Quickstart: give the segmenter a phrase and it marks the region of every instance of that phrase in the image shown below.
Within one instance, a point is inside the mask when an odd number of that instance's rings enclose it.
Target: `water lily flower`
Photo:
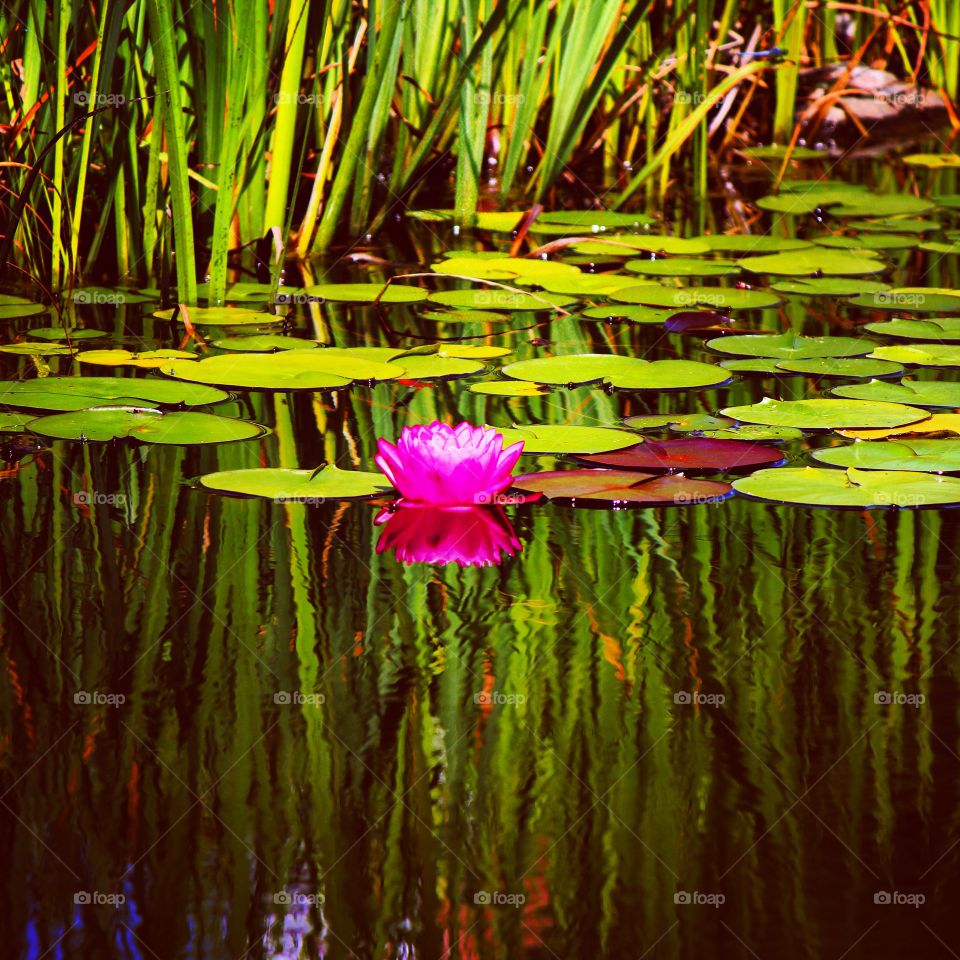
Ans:
[[[396,445],[379,438],[376,463],[406,501],[437,506],[462,506],[494,503],[497,495],[511,485],[511,472],[523,449],[523,442],[517,442],[503,449],[503,435],[493,428],[478,427],[465,422],[454,427],[436,421],[426,426],[404,427]]]
[[[395,550],[396,557],[401,563],[456,564],[462,566],[492,566],[500,563],[504,555],[513,556],[521,550],[522,545],[508,519],[499,507],[434,507],[403,501],[393,509],[383,510],[375,522],[384,525],[376,549],[378,554]]]

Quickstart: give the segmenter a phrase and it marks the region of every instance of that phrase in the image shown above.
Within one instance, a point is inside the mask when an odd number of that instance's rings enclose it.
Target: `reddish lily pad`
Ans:
[[[582,500],[588,505],[607,505],[615,507],[685,505],[714,502],[732,495],[731,485],[722,482],[690,479],[680,474],[666,476],[627,470],[587,469],[577,470],[548,471],[514,477],[513,486],[524,491],[542,493],[546,499],[568,501],[578,506]]]
[[[782,463],[784,459],[780,451],[758,444],[735,440],[721,440],[692,437],[659,441],[645,440],[633,447],[603,454],[579,456],[575,459],[601,466],[625,470],[669,471],[676,470],[700,473],[748,470],[757,467],[768,467]]]

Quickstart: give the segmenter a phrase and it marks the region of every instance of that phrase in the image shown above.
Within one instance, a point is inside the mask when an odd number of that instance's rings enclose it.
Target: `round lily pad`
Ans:
[[[553,471],[522,475],[514,478],[513,486],[524,491],[541,493],[546,499],[576,502],[603,503],[613,506],[641,505],[652,506],[687,505],[716,502],[730,495],[731,489],[728,484],[716,481],[695,480],[679,475],[660,475],[620,470],[592,469]]]
[[[123,438],[134,439],[152,444],[187,445],[230,442],[254,438],[264,434],[264,428],[256,423],[209,414],[189,412],[165,412],[154,408],[110,406],[49,415],[32,420],[30,430],[45,437],[89,441],[106,441]]]
[[[608,235],[602,240],[588,240],[572,244],[572,248],[581,253],[603,254],[610,253],[632,254],[639,250],[657,254],[694,255],[708,252],[710,248],[703,240],[659,235],[645,233],[641,235],[618,234]]]
[[[907,379],[895,384],[880,380],[872,380],[866,384],[847,385],[834,388],[831,392],[834,396],[852,399],[875,400],[904,403],[914,406],[960,408],[960,383],[955,383],[936,381],[916,381]]]
[[[740,440],[754,442],[765,441],[778,443],[802,438],[805,434],[801,430],[791,427],[778,427],[755,424],[735,424],[734,426],[724,429],[702,431],[701,435],[706,438],[732,440]]]
[[[66,330],[61,327],[36,327],[25,332],[28,337],[47,341],[73,341],[87,339],[101,338],[107,335],[105,331],[86,328],[81,328]]]
[[[869,355],[870,357],[908,365],[937,367],[949,367],[960,366],[960,345],[908,344],[876,347]]]
[[[149,405],[197,406],[216,403],[226,399],[228,394],[211,387],[181,383],[163,379],[108,377],[47,377],[25,381],[0,383],[0,403],[10,406],[38,410],[72,411],[112,403],[127,405]]]
[[[74,352],[66,345],[41,342],[18,342],[0,346],[0,352],[15,355],[40,356],[61,356],[70,355]]]
[[[810,506],[871,508],[880,507],[917,508],[960,504],[960,479],[932,475],[920,472],[817,468],[799,468],[777,468],[762,470],[734,481],[733,486],[738,494],[761,500]]]
[[[916,313],[953,313],[960,312],[960,294],[943,293],[922,288],[895,288],[887,290],[861,294],[850,300],[850,305],[879,310],[895,310]]]
[[[684,277],[682,276],[695,277],[731,276],[741,273],[741,269],[737,261],[700,259],[688,257],[673,257],[665,259],[645,260],[630,260],[625,265],[625,269],[637,274],[651,276]]]
[[[769,291],[748,289],[736,287],[674,287],[645,285],[624,288],[611,294],[611,299],[620,302],[642,304],[648,306],[683,308],[706,307],[716,310],[758,309],[774,306],[780,303],[779,297]]]
[[[716,386],[729,381],[729,374],[716,365],[684,360],[665,360],[649,362],[638,358],[598,354],[584,354],[533,359],[509,364],[503,368],[502,373],[512,378],[541,383],[563,385],[579,385],[601,381],[618,389],[678,389]]]
[[[105,349],[103,350],[88,350],[76,355],[79,362],[105,366],[127,366],[145,369],[155,369],[160,367],[170,360],[186,360],[191,362],[198,358],[198,354],[180,350],[166,349],[138,352],[134,352],[122,349]]]
[[[541,213],[535,222],[533,229],[546,224],[556,224],[597,231],[615,228],[626,229],[642,229],[656,222],[653,217],[638,213],[627,213],[605,210],[562,210]]]
[[[815,460],[835,466],[894,471],[946,472],[960,471],[960,439],[913,439],[909,440],[861,442],[815,450],[812,454]]]
[[[863,199],[851,200],[851,202],[831,207],[830,211],[831,215],[843,217],[886,217],[907,214],[920,214],[935,208],[933,201],[905,194],[887,194],[879,195],[873,194]]]
[[[389,285],[378,283],[335,283],[313,285],[305,288],[308,296],[326,301],[338,302],[370,303],[375,302],[391,304],[402,303],[414,303],[427,299],[426,289],[405,284],[393,283]]]
[[[841,435],[852,439],[869,440],[880,440],[892,437],[917,436],[926,436],[930,438],[937,436],[947,437],[960,436],[960,414],[946,413],[935,413],[922,421],[896,427],[892,426],[873,429],[858,429],[848,428],[837,430]]]
[[[433,303],[464,309],[523,310],[537,311],[542,310],[551,310],[568,306],[576,302],[574,297],[543,292],[538,294],[516,292],[495,288],[452,290],[431,293],[428,299]]]
[[[28,414],[6,411],[0,411],[0,433],[20,433],[24,431],[29,423],[35,419],[36,414],[26,413]]]
[[[190,306],[182,309],[176,314],[182,323],[187,315],[194,326],[231,326],[276,324],[282,321],[283,317],[269,313],[256,311],[239,307],[229,307],[225,306],[209,307]],[[154,316],[161,319],[173,319],[175,309],[155,311]]]
[[[489,323],[509,321],[509,316],[490,311],[476,310],[451,310],[447,311],[427,311],[418,315],[422,318],[444,323]]]
[[[592,320],[625,321],[636,323],[645,323],[662,324],[676,313],[675,309],[630,305],[607,304],[602,306],[588,308],[583,311],[581,317]]]
[[[224,338],[212,341],[212,346],[223,350],[243,352],[274,352],[280,350],[296,350],[317,348],[317,342],[297,337],[272,334],[260,334],[256,335]]]
[[[806,278],[778,280],[771,285],[771,289],[778,293],[811,296],[848,297],[889,290],[891,286],[877,280],[841,277],[811,277]]]
[[[576,275],[566,275],[546,276],[537,280],[538,285],[548,292],[578,296],[606,296],[625,287],[638,285],[644,281],[636,276],[608,273],[594,274],[580,273]]]
[[[382,473],[342,470],[333,465],[327,465],[318,471],[280,468],[267,468],[221,471],[200,477],[201,485],[210,490],[231,495],[265,498],[281,502],[292,501],[318,504],[328,500],[366,499],[390,493],[393,489]]]
[[[795,401],[783,401],[765,397],[760,403],[727,408],[721,411],[723,415],[740,421],[777,426],[791,426],[806,429],[875,428],[897,427],[926,420],[930,415],[927,411],[901,404],[876,401],[862,401],[819,398]]]
[[[496,428],[503,436],[503,448],[517,442],[524,441],[523,454],[600,453],[633,445],[637,442],[636,434],[615,428],[566,425],[524,425],[511,428]]]
[[[25,298],[8,294],[0,294],[0,320],[34,316],[45,313],[47,309],[44,305],[33,302]]]
[[[398,358],[393,365],[403,367],[402,380],[412,380],[449,379],[472,375],[484,369],[482,361],[435,354],[436,355],[411,356]]]
[[[541,396],[548,392],[547,388],[538,384],[515,380],[492,380],[470,385],[469,390],[472,392],[485,395],[511,397],[520,397]]]
[[[763,235],[727,234],[705,236],[698,238],[707,244],[710,250],[716,252],[740,254],[759,254],[783,252],[806,249],[814,246],[810,241],[804,240]]]
[[[901,339],[923,341],[960,342],[960,317],[947,317],[922,320],[896,319],[886,322],[868,323],[864,328],[879,335]]]
[[[764,210],[792,215],[806,214],[814,211],[822,204],[816,196],[811,197],[804,194],[786,192],[782,194],[763,196],[756,201],[758,207]]]
[[[887,268],[886,262],[876,257],[815,247],[802,250],[754,257],[746,264],[748,269],[757,273],[797,276],[811,276],[816,274],[829,276],[858,275],[880,273]]]
[[[805,360],[791,360],[778,362],[777,366],[782,370],[793,373],[832,378],[860,378],[897,376],[903,372],[902,365],[888,361],[865,358],[840,358],[831,357]]]
[[[770,358],[781,360],[795,360],[830,357],[848,357],[867,354],[874,344],[858,338],[840,337],[808,337],[788,332],[781,335],[744,335],[724,336],[707,341],[706,346],[718,352],[744,356]]]
[[[675,432],[695,432],[705,430],[716,429],[733,425],[734,421],[727,418],[711,416],[705,414],[694,413],[690,414],[654,415],[644,415],[625,418],[624,424],[634,430],[641,430],[654,429],[667,426]]]
[[[498,257],[487,259],[466,258],[455,256],[437,262],[431,265],[431,270],[439,274],[466,277],[476,279],[513,280],[517,283],[537,283],[546,278],[561,276],[579,277],[581,271],[575,266],[557,261],[528,258]]]
[[[578,456],[577,459],[604,467],[656,471],[715,472],[738,471],[763,466],[767,467],[783,462],[783,456],[779,451],[759,444],[732,440],[687,437],[660,441],[647,440],[624,450],[595,455]]]
[[[768,376],[788,376],[788,371],[783,370],[776,359],[747,359],[725,360],[721,361],[720,366],[734,373],[763,375]]]

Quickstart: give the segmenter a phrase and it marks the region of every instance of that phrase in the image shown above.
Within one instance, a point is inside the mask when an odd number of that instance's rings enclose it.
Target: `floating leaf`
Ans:
[[[960,346],[949,345],[906,344],[877,347],[868,355],[873,358],[887,360],[894,362],[919,366],[942,367],[960,366]]]
[[[784,401],[766,398],[761,402],[749,405],[726,408],[720,413],[740,421],[777,426],[790,426],[807,429],[866,428],[896,427],[926,420],[930,415],[927,411],[901,404],[876,401],[843,400],[819,398],[795,401]]]
[[[875,257],[864,254],[859,255],[822,248],[810,248],[802,250],[754,257],[747,264],[747,269],[757,273],[797,276],[810,276],[816,274],[832,276],[872,274],[884,271],[887,267],[886,262]]]
[[[94,407],[79,411],[54,414],[32,420],[30,430],[46,437],[88,441],[106,441],[124,438],[134,439],[153,444],[186,445],[231,442],[259,437],[265,429],[256,423],[204,413],[184,412],[164,412],[155,408],[111,406],[107,407]]]
[[[35,419],[35,414],[28,414],[6,411],[0,411],[0,433],[20,433],[24,431],[31,422]]]
[[[654,218],[644,214],[613,211],[575,210],[562,210],[541,213],[531,229],[535,229],[545,224],[555,224],[600,231],[613,228],[642,229],[657,222]]]
[[[923,288],[894,288],[884,291],[858,295],[849,302],[854,306],[883,310],[895,310],[916,313],[960,312],[960,293],[941,292]]]
[[[912,340],[950,342],[960,342],[960,317],[951,317],[947,318],[933,318],[924,320],[895,319],[890,321],[865,324],[865,329],[884,336]]]
[[[187,351],[168,349],[145,351],[139,353],[121,349],[88,350],[77,355],[77,361],[85,363],[108,366],[127,366],[144,369],[156,369],[173,359],[193,361],[198,359],[198,355]]]
[[[904,155],[901,159],[905,165],[934,169],[953,168],[960,167],[960,157],[955,154],[923,153]]]
[[[853,439],[866,440],[880,440],[896,436],[918,436],[925,435],[960,436],[960,414],[937,413],[920,422],[896,428],[891,427],[878,429],[842,429],[838,431],[842,436]]]
[[[706,307],[716,310],[756,309],[774,306],[780,303],[779,297],[767,291],[740,288],[708,287],[673,287],[646,285],[625,288],[610,294],[611,298],[619,302],[636,303],[652,306],[681,308]]]
[[[672,470],[692,472],[720,472],[749,469],[760,466],[769,466],[783,462],[782,453],[759,444],[732,440],[691,437],[653,442],[647,440],[624,450],[595,455],[582,455],[576,458],[600,466],[620,469],[664,471]]]
[[[726,260],[710,260],[685,257],[673,257],[666,259],[642,260],[630,260],[624,265],[626,269],[638,274],[652,276],[680,277],[684,276],[697,277],[730,276],[739,274],[742,270],[737,262]]]
[[[540,358],[513,363],[504,367],[502,373],[512,378],[541,383],[573,386],[602,381],[611,386],[622,389],[675,389],[717,386],[730,380],[729,374],[716,365],[684,360],[665,360],[649,362],[638,358],[599,354],[585,354]]]
[[[856,237],[829,235],[814,238],[815,244],[822,247],[849,250],[874,251],[912,249],[915,245],[915,240],[913,236],[902,234],[887,234],[879,233],[865,233]]]
[[[191,307],[180,308],[177,314],[178,319],[183,323],[185,315],[188,315],[191,323],[196,326],[223,326],[266,325],[280,323],[284,317],[269,313],[256,311],[239,307],[229,307],[225,306],[207,307],[189,306]],[[175,309],[168,309],[154,312],[155,317],[168,320],[173,319]]]
[[[393,488],[381,473],[343,470],[331,464],[318,471],[280,468],[243,469],[216,472],[200,477],[200,485],[212,491],[240,496],[259,497],[282,502],[287,501],[319,503],[329,500],[365,499],[392,492]]]
[[[730,419],[702,414],[691,414],[653,415],[644,415],[625,418],[624,424],[634,430],[641,430],[654,429],[667,426],[677,432],[692,432],[715,429],[732,425],[734,421]]]
[[[777,365],[780,369],[788,372],[813,376],[849,378],[859,378],[897,376],[903,372],[902,365],[887,361],[864,358],[832,358],[780,361]]]
[[[121,403],[125,405],[174,405],[199,406],[227,400],[227,394],[211,387],[181,383],[165,379],[106,377],[48,377],[25,381],[0,383],[0,404],[37,410],[75,411],[111,403]]]
[[[92,339],[107,336],[106,332],[101,330],[82,328],[64,330],[62,327],[38,327],[26,331],[27,337],[48,341],[58,341]]]
[[[0,346],[0,352],[14,355],[45,356],[56,356],[71,355],[73,352],[69,346],[42,342],[19,342]]]
[[[815,278],[779,280],[771,285],[771,289],[778,293],[814,296],[847,297],[889,290],[889,285],[876,280],[851,278],[813,277]]]
[[[741,254],[757,254],[783,252],[806,249],[813,246],[811,241],[762,235],[730,234],[732,235],[713,235],[696,238],[706,243],[712,251],[717,252]]]
[[[489,323],[510,321],[510,317],[496,312],[477,310],[451,310],[447,311],[427,311],[418,315],[422,318],[445,323]]]
[[[575,298],[558,294],[544,293],[535,294],[516,292],[495,288],[454,290],[431,293],[428,299],[434,303],[465,309],[490,308],[497,310],[551,310],[568,306],[576,302]]]
[[[550,276],[537,280],[538,284],[545,290],[553,293],[580,296],[605,296],[628,286],[635,286],[644,282],[635,276],[609,273],[593,274],[581,273],[577,275]]]
[[[274,334],[262,334],[246,336],[225,338],[213,341],[212,346],[223,350],[245,352],[272,352],[280,350],[292,350],[313,349],[318,347],[318,342],[297,337]]]
[[[402,284],[364,283],[335,283],[314,285],[305,288],[308,296],[326,301],[337,302],[371,303],[376,302],[389,304],[418,302],[427,299],[427,291],[422,288]]]
[[[777,195],[770,195],[759,198],[756,202],[760,209],[792,215],[799,215],[811,213],[821,205],[821,201],[815,196],[809,196],[805,194],[785,193]]]
[[[619,470],[591,469],[554,471],[522,475],[514,478],[513,486],[524,491],[541,493],[550,500],[602,502],[612,505],[644,505],[648,506],[683,505],[716,502],[730,495],[731,489],[728,484],[716,481],[692,480],[680,475],[663,476]]]
[[[917,508],[960,503],[960,480],[917,472],[838,470],[826,468],[805,467],[801,468],[777,468],[760,471],[734,481],[733,486],[737,493],[762,500],[811,506],[868,508],[875,507]]]
[[[572,248],[580,253],[605,254],[632,254],[639,250],[659,254],[693,255],[708,252],[710,248],[703,240],[648,234],[638,235],[616,234],[608,235],[605,239],[593,241],[588,240],[572,244]]]
[[[0,320],[34,316],[45,313],[47,308],[41,304],[35,303],[23,297],[0,293]]]
[[[944,407],[953,408],[960,407],[960,384],[936,381],[916,381],[907,379],[895,384],[880,380],[872,380],[866,384],[848,385],[834,388],[831,392],[836,396],[853,399],[874,400],[903,403],[923,407]]]
[[[780,360],[794,360],[829,357],[850,357],[868,353],[873,345],[869,341],[846,337],[806,337],[790,332],[779,335],[744,335],[724,336],[707,341],[706,347],[722,353],[755,357],[772,358]]]
[[[773,376],[785,376],[789,372],[781,369],[779,361],[773,359],[737,359],[720,361],[720,366],[732,372]]]
[[[941,439],[931,440],[918,439],[912,440],[863,442],[814,450],[812,456],[817,460],[834,466],[896,471],[918,471],[925,472],[960,471],[960,440]]]
[[[523,454],[600,453],[633,445],[637,442],[637,436],[633,433],[615,428],[566,425],[519,425],[512,428],[496,428],[503,436],[503,448],[520,441],[524,442]]]
[[[608,304],[602,306],[587,308],[581,314],[582,318],[612,321],[626,321],[634,323],[647,323],[662,324],[676,313],[676,309],[669,309],[626,305]]]
[[[469,390],[475,393],[494,396],[519,397],[541,396],[549,392],[546,388],[538,384],[515,380],[493,380],[470,385]]]
[[[935,204],[929,200],[905,194],[887,194],[879,195],[873,194],[862,199],[853,200],[849,203],[831,207],[830,212],[833,216],[848,217],[886,217],[907,214],[919,214],[934,209]]]
[[[526,258],[500,257],[481,260],[456,256],[432,264],[431,269],[438,274],[451,275],[476,279],[512,280],[518,283],[539,283],[542,279],[561,276],[579,277],[580,271],[577,267],[563,262]]]
[[[406,356],[397,360],[395,364],[403,367],[402,379],[411,380],[446,379],[472,375],[484,369],[484,364],[478,360],[460,359],[455,356],[442,356],[437,354],[426,356]]]
[[[762,441],[781,442],[799,439],[805,436],[801,430],[790,427],[777,427],[754,424],[738,424],[727,429],[702,431],[702,436],[706,438],[751,441]]]
[[[930,231],[939,231],[942,226],[937,220],[896,217],[883,218],[858,221],[851,221],[846,224],[846,228],[860,232],[901,232],[915,234],[919,234]]]

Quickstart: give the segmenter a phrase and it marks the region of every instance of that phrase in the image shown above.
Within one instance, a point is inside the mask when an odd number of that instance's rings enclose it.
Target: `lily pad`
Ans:
[[[69,346],[42,342],[19,342],[0,346],[0,352],[14,355],[41,356],[58,356],[71,355],[73,352]]]
[[[282,321],[283,317],[269,313],[256,311],[239,307],[229,307],[225,306],[209,307],[190,306],[182,309],[176,314],[182,323],[186,315],[194,326],[231,326],[276,324]],[[175,309],[168,309],[154,312],[155,317],[168,320],[173,319]]]
[[[703,240],[650,234],[637,235],[623,234],[609,235],[602,240],[587,240],[570,245],[573,249],[580,253],[602,254],[631,254],[639,250],[659,254],[694,255],[708,252],[710,248]]]
[[[893,310],[916,313],[945,313],[960,312],[960,293],[955,294],[938,292],[923,288],[895,288],[884,291],[880,291],[870,294],[861,294],[849,301],[851,305],[865,308],[881,310]]]
[[[810,241],[765,235],[727,234],[704,236],[696,238],[706,243],[711,251],[744,255],[749,254],[779,253],[806,249],[814,246]]]
[[[930,475],[922,472],[865,470],[848,469],[844,471],[826,468],[805,467],[761,470],[733,482],[737,493],[761,500],[810,506],[871,508],[877,507],[917,508],[960,504],[960,479]]]
[[[0,433],[21,433],[26,429],[28,424],[32,422],[35,418],[35,414],[4,411],[0,411]]]
[[[375,497],[392,492],[393,488],[381,473],[343,470],[331,464],[318,471],[280,468],[243,469],[216,472],[200,477],[200,484],[209,490],[230,495],[266,498],[280,502],[288,501],[314,503]]]
[[[592,469],[553,471],[522,475],[514,478],[513,486],[524,491],[541,493],[547,500],[578,501],[616,505],[656,506],[689,505],[716,502],[730,495],[731,489],[728,484],[716,481],[693,480],[680,475],[660,475],[620,470]]]
[[[638,358],[599,354],[583,354],[532,359],[509,364],[502,369],[503,374],[512,378],[541,383],[572,386],[603,381],[607,385],[621,389],[672,389],[713,387],[729,381],[729,374],[716,365],[684,360],[663,360],[650,362]]]
[[[927,411],[901,404],[884,402],[817,398],[797,401],[783,401],[765,397],[760,403],[727,408],[721,411],[723,415],[743,422],[764,424],[774,426],[789,426],[807,429],[870,428],[897,427],[926,420],[930,415]]]
[[[402,380],[409,380],[448,379],[472,375],[484,369],[484,364],[478,360],[462,359],[455,356],[442,356],[436,355],[400,357],[393,365],[403,366]]]
[[[916,245],[914,236],[904,234],[870,233],[868,232],[855,237],[836,235],[829,235],[813,238],[817,246],[836,249],[868,251],[896,250],[911,249]]]
[[[625,229],[642,229],[656,223],[655,218],[639,213],[626,213],[604,210],[562,210],[541,213],[531,229],[535,229],[544,224],[556,224],[598,231],[616,228]]]
[[[951,367],[960,366],[960,345],[908,344],[876,347],[869,355],[870,357],[910,365],[936,367]]]
[[[212,342],[212,346],[222,350],[257,353],[272,352],[283,350],[292,350],[313,349],[319,347],[317,342],[297,337],[272,334],[260,334],[247,336],[223,338]]]
[[[537,294],[514,292],[497,288],[474,289],[440,291],[429,294],[429,302],[465,309],[522,310],[536,311],[562,308],[577,302],[574,297],[544,292]]]
[[[960,407],[960,383],[955,383],[936,381],[916,381],[907,379],[897,383],[891,383],[881,380],[872,380],[866,384],[847,385],[835,388],[830,392],[836,396],[852,399],[875,400],[904,403],[921,407],[940,407],[955,408]]]
[[[676,313],[676,309],[658,308],[635,305],[626,305],[609,304],[601,306],[588,308],[583,311],[581,317],[592,320],[623,321],[635,323],[645,323],[662,324]]]
[[[770,195],[759,198],[756,202],[758,207],[764,210],[792,215],[799,215],[811,213],[821,206],[821,201],[815,196],[786,192],[782,194]]]
[[[867,256],[816,247],[802,250],[755,257],[748,262],[747,266],[750,271],[758,273],[797,276],[811,276],[816,274],[830,276],[857,275],[870,274],[883,272],[887,267],[886,262],[873,256]]]
[[[960,167],[960,157],[955,154],[942,153],[916,153],[903,156],[901,160],[905,165],[933,169],[953,168]]]
[[[559,294],[568,294],[576,296],[606,296],[627,286],[635,286],[644,282],[636,276],[610,273],[591,274],[580,273],[576,275],[547,276],[537,280],[538,285],[548,292]]]
[[[888,361],[865,358],[830,358],[781,361],[776,365],[784,371],[812,376],[843,378],[861,378],[897,376],[903,372],[902,365]]]
[[[830,213],[835,216],[844,217],[886,217],[907,214],[921,214],[933,209],[935,205],[933,201],[905,194],[872,194],[872,195],[830,208]]]
[[[813,277],[811,278],[779,280],[771,285],[771,289],[778,293],[812,296],[849,297],[889,290],[891,286],[877,280],[853,278]]]
[[[689,414],[653,415],[643,415],[626,418],[623,423],[632,429],[640,431],[667,427],[677,432],[694,432],[715,429],[733,425],[734,421],[730,419],[712,416],[706,414],[693,413]]]
[[[0,294],[0,320],[34,316],[45,313],[47,309],[44,305],[36,303],[22,297],[6,294]]]
[[[687,257],[673,257],[665,259],[645,260],[630,260],[624,265],[627,270],[637,274],[652,276],[683,277],[683,276],[696,277],[731,276],[739,274],[742,269],[736,261],[716,259],[712,260]]]
[[[65,413],[54,414],[34,419],[30,425],[31,431],[46,437],[87,441],[106,441],[124,438],[133,439],[152,444],[183,445],[222,443],[249,439],[260,436],[265,432],[263,427],[251,422],[204,413],[186,412],[164,412],[155,408],[112,406],[106,406]]]
[[[949,342],[960,342],[960,317],[948,317],[923,320],[895,319],[890,321],[865,324],[865,329],[884,336],[909,340]]]
[[[566,425],[519,425],[512,428],[496,428],[503,436],[503,448],[517,442],[524,441],[523,455],[531,454],[600,453],[631,446],[637,442],[636,434],[615,428]]]
[[[448,311],[427,311],[418,315],[422,318],[444,323],[486,323],[505,322],[510,320],[509,316],[490,311],[478,310],[450,310]]]
[[[842,436],[853,439],[866,440],[881,440],[893,437],[936,435],[944,437],[960,436],[960,414],[946,413],[936,413],[921,422],[897,427],[890,427],[875,429],[843,429],[837,430]]]
[[[306,293],[310,297],[332,302],[370,303],[375,302],[390,304],[419,302],[427,298],[427,289],[396,283],[388,285],[381,283],[335,283],[312,285],[306,288]]]
[[[819,449],[812,452],[813,459],[835,466],[894,471],[946,472],[960,471],[960,439],[917,439],[911,440],[863,442]]]
[[[0,383],[0,403],[10,406],[38,410],[73,411],[106,404],[196,406],[211,404],[227,399],[227,394],[212,387],[175,382],[171,380],[147,378],[97,377],[48,377],[25,381]]]
[[[803,431],[792,427],[778,427],[755,424],[737,424],[729,428],[716,430],[708,430],[702,431],[701,435],[706,438],[732,440],[740,440],[754,442],[764,441],[773,442],[782,442],[800,439],[804,436]]]
[[[604,467],[631,470],[706,472],[723,472],[749,469],[783,463],[783,456],[779,451],[759,444],[732,440],[687,437],[661,441],[646,440],[628,449],[595,455],[580,455],[577,459]]]
[[[430,270],[443,275],[452,275],[477,279],[512,280],[519,284],[530,283],[537,283],[546,278],[561,276],[578,277],[581,272],[576,266],[557,261],[528,258],[499,257],[487,259],[466,258],[456,256],[433,263]]]
[[[736,287],[674,287],[646,285],[624,288],[611,294],[611,298],[619,302],[644,304],[648,306],[681,308],[706,307],[716,310],[759,309],[778,305],[781,301],[778,296],[766,290],[755,290]]]
[[[108,333],[100,330],[84,328],[65,330],[61,327],[38,327],[26,331],[26,335],[31,338],[47,341],[72,341],[105,337]]]
[[[492,380],[470,385],[469,390],[474,393],[493,396],[520,397],[541,396],[549,392],[547,388],[538,384],[515,380]]]
[[[166,349],[138,352],[134,352],[122,349],[106,349],[102,350],[88,350],[77,355],[78,362],[107,366],[127,366],[144,369],[157,369],[170,360],[185,360],[192,361],[198,359],[198,354],[180,350]]]
[[[763,375],[768,376],[785,376],[788,372],[781,369],[780,364],[776,359],[746,359],[726,360],[720,361],[720,366],[734,373]]]
[[[744,335],[724,336],[707,341],[706,346],[715,351],[728,354],[784,360],[794,360],[829,357],[848,357],[867,354],[873,345],[868,341],[856,338],[842,337],[805,337],[792,332],[788,332],[781,335]]]

